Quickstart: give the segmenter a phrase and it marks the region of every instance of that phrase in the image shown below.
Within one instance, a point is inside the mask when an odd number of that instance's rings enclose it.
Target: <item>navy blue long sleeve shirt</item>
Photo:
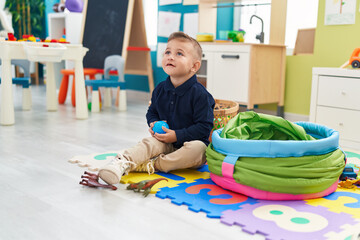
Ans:
[[[203,142],[208,146],[209,142],[208,138],[213,127],[213,111],[215,102],[212,96],[197,80],[196,74],[175,89],[169,77],[164,81],[158,84],[152,93],[151,104],[148,109],[146,116],[148,125],[155,121],[166,120],[170,129],[175,131],[177,139],[177,142],[173,143],[174,147],[178,148],[182,147],[185,141],[199,140]]]

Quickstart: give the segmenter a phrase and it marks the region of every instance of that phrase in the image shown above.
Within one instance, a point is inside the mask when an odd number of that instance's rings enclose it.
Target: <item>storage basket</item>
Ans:
[[[222,128],[226,125],[229,120],[236,116],[239,110],[239,104],[233,101],[216,99],[215,100],[214,114],[213,129],[210,134],[210,142],[211,140],[212,132],[217,129]]]

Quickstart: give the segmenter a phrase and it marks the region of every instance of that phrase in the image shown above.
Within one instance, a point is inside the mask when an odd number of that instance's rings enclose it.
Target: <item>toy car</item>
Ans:
[[[351,178],[355,179],[357,178],[357,174],[354,172],[354,168],[350,166],[345,166],[345,167],[342,174],[341,173],[340,180],[343,181],[347,178]]]
[[[360,48],[355,48],[349,60],[349,64],[354,68],[360,68],[360,59],[359,55],[360,51]]]

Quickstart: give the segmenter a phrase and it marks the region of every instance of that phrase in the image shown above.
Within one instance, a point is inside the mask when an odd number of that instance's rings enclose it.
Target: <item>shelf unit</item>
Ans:
[[[276,103],[278,107],[277,115],[284,116],[285,67],[285,57],[286,47],[281,45],[255,44],[231,43],[208,43],[202,42],[203,55],[202,66],[198,73],[199,82],[203,84],[213,96],[214,98],[235,101],[242,105],[246,105],[248,110],[252,110],[256,104],[263,104]]]
[[[360,149],[360,138],[359,140],[360,130],[358,124],[360,120],[360,96],[358,92],[360,88],[360,70],[333,68],[313,68],[312,86],[311,93],[310,118],[311,122],[322,124],[339,131],[340,137],[340,146],[354,149]]]
[[[56,13],[48,13],[48,31],[50,39],[59,39],[66,35],[66,40],[72,44],[76,44],[80,43],[81,29],[83,18],[83,14],[75,12],[62,12]],[[59,87],[61,80],[62,76],[60,73],[61,69],[73,69],[75,64],[71,61],[64,61],[66,62],[54,63],[55,79],[57,87]],[[65,35],[64,33],[65,30]]]

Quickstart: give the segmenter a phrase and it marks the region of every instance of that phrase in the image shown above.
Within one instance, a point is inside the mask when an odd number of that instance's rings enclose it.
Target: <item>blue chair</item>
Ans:
[[[14,60],[11,60],[11,64],[17,66],[18,66],[22,69],[24,73],[24,77],[16,77],[12,78],[12,83],[14,84],[21,85],[22,87],[22,95],[23,93],[22,100],[22,109],[25,110],[30,110],[32,105],[32,101],[30,88],[31,84],[30,71],[30,61],[26,60],[23,60],[18,59]],[[1,63],[1,58],[0,60],[0,65]],[[0,80],[0,85],[1,83],[1,78]]]
[[[120,88],[118,109],[121,111],[125,111],[127,107],[126,102],[126,86],[124,78],[125,60],[119,55],[111,55],[106,57],[104,63],[104,75],[103,79],[95,80],[85,80],[85,85],[92,87],[92,101],[91,112],[100,112],[99,97],[99,87],[105,87],[104,107],[110,107],[112,102],[111,93],[111,88]],[[110,77],[110,70],[117,70],[117,76],[115,80],[115,76]]]

